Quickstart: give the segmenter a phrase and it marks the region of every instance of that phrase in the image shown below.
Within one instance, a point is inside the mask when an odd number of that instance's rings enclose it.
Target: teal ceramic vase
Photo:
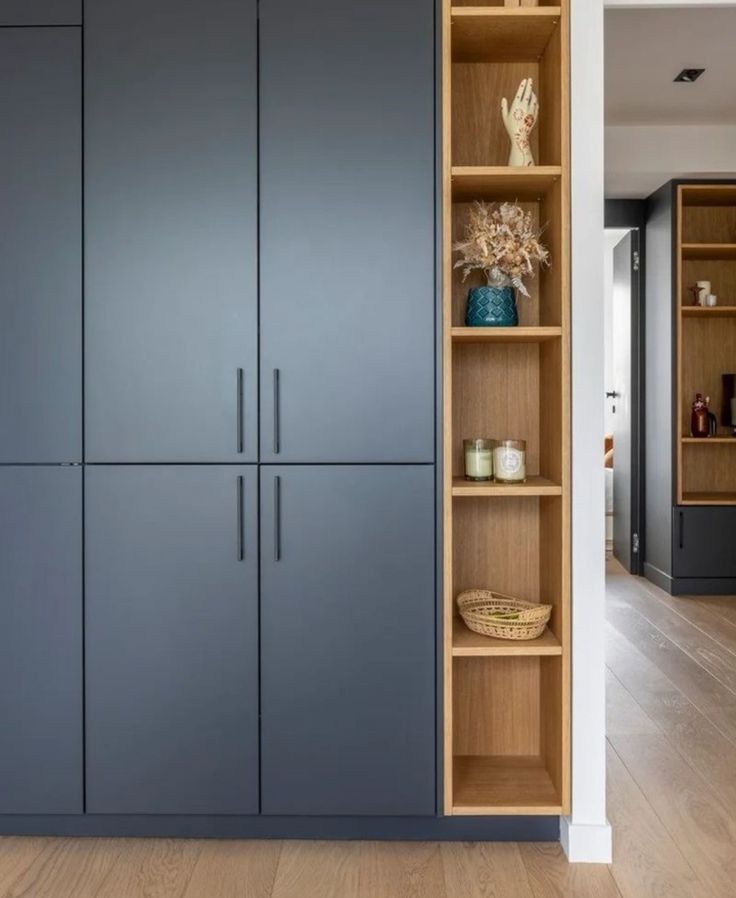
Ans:
[[[514,287],[481,286],[471,288],[468,295],[466,314],[466,325],[472,327],[511,327],[518,326],[518,313]]]

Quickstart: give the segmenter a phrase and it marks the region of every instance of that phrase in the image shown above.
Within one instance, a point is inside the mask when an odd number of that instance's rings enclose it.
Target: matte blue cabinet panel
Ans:
[[[85,473],[86,543],[86,716],[87,812],[103,814],[253,814],[258,812],[258,601],[257,474],[254,466],[134,466],[88,466]]]
[[[87,0],[85,7],[85,168],[86,250],[85,315],[87,460],[97,462],[242,462],[257,460],[257,0]]]
[[[50,463],[82,461],[82,382],[81,335],[82,331],[81,154],[81,38],[79,29],[8,28],[0,30],[0,207],[3,223],[0,241],[0,463]]]
[[[434,411],[435,239],[434,0],[263,0],[260,5],[261,460],[277,462],[428,462],[434,461]]]
[[[434,469],[430,466],[289,466],[261,466],[261,605],[262,813],[278,815],[431,815],[435,812],[435,642]]]
[[[75,814],[83,811],[82,640],[82,476],[80,467],[0,466],[0,814]]]
[[[82,25],[82,0],[0,0],[0,26],[21,26]]]

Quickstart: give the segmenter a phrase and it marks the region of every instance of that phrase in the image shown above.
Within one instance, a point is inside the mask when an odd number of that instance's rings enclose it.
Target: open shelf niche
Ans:
[[[717,184],[680,184],[677,191],[677,211],[678,225],[677,248],[678,291],[681,313],[678,317],[677,370],[681,438],[678,449],[678,505],[736,505],[736,441],[721,421],[723,394],[721,374],[736,371],[736,183]],[[716,414],[719,424],[717,437],[694,439],[689,437],[691,404],[697,392],[711,397],[711,410]],[[693,305],[693,297],[688,288],[700,280],[709,280],[720,304],[712,309]]]
[[[445,813],[471,815],[568,813],[570,801],[570,529],[569,76],[568,5],[503,0],[483,6],[444,3],[443,25],[444,472],[444,656]],[[550,250],[551,264],[528,283],[530,298],[519,297],[519,328],[467,328],[464,323],[467,289],[483,282],[480,277],[463,282],[460,271],[453,268],[452,245],[462,230],[469,203],[476,201],[519,201],[544,229],[543,241]],[[491,639],[470,632],[457,614],[455,598],[462,590],[479,587],[554,606],[549,627],[540,638],[526,643]],[[464,480],[463,438],[526,439],[528,480],[523,484],[472,483]],[[501,97],[513,98],[521,79],[532,76],[540,103],[540,117],[531,139],[536,166],[524,169],[507,168],[509,143],[500,115]]]

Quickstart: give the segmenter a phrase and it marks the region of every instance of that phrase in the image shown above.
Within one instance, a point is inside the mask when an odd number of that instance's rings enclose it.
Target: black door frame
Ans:
[[[632,253],[638,253],[638,265],[632,258],[631,359],[632,368],[631,375],[631,436],[632,448],[631,471],[631,521],[632,531],[631,574],[643,576],[643,561],[645,556],[644,531],[645,447],[644,443],[645,387],[644,379],[645,375],[644,353],[646,246],[646,202],[642,200],[606,199],[604,228],[623,228],[632,230]],[[638,547],[633,541],[638,533]]]

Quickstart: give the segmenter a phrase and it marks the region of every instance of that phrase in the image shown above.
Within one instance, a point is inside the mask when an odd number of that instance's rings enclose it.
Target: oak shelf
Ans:
[[[453,7],[451,11],[452,31],[452,62],[477,62],[481,61],[510,62],[537,60],[542,56],[561,18],[560,7],[530,7],[520,8],[480,7]]]
[[[559,339],[563,333],[561,327],[552,326],[546,327],[454,327],[450,330],[453,343],[541,343],[551,340]]]
[[[541,201],[555,186],[560,179],[562,171],[560,166],[547,165],[521,168],[503,166],[453,166],[451,170],[452,188],[452,197],[454,202],[467,202],[476,200],[497,201],[534,200]]]
[[[683,260],[711,260],[716,261],[720,260],[727,261],[736,259],[736,243],[684,243],[680,246]]]
[[[492,481],[469,481],[462,477],[453,478],[452,495],[455,497],[501,497],[505,496],[512,497],[562,496],[562,486],[546,478],[539,476],[529,476],[525,483],[500,483]]]
[[[453,638],[452,653],[454,657],[530,656],[557,656],[562,654],[562,647],[556,636],[548,629],[538,638],[534,640],[506,640],[489,637],[470,631],[460,618],[455,618],[453,626]]]
[[[684,436],[680,438],[683,444],[702,445],[719,445],[730,444],[736,446],[736,437],[720,436],[709,437],[703,438],[699,438],[688,436]]]
[[[726,305],[722,306],[711,307],[691,306],[681,306],[681,313],[683,317],[691,317],[703,319],[712,318],[727,318],[736,317],[736,305]]]
[[[550,775],[540,757],[505,756],[456,756],[454,763],[454,777],[455,787],[453,813],[468,815],[557,815],[562,813],[562,803]]]
[[[681,505],[710,505],[717,506],[722,505],[727,506],[736,505],[736,492],[685,492],[682,496]]]

